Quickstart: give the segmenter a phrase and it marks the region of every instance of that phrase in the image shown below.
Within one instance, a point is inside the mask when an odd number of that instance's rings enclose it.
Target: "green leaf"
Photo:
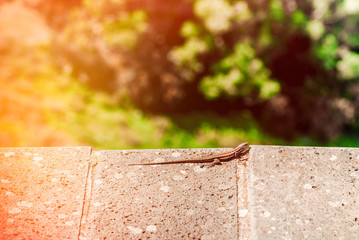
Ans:
[[[344,51],[342,59],[338,62],[338,64],[339,76],[344,79],[352,79],[354,78],[359,79],[359,54],[346,50],[348,51]]]
[[[271,15],[275,20],[279,21],[283,20],[284,16],[284,13],[282,4],[280,0],[272,0],[270,3],[270,9]]]
[[[298,10],[297,10],[293,12],[291,16],[292,17],[292,21],[294,25],[294,26],[298,27],[302,27],[305,26],[305,25],[307,21],[307,17],[302,11]]]
[[[333,34],[327,34],[329,35],[325,36],[320,45],[316,48],[315,52],[317,56],[318,57],[322,60],[326,69],[331,69],[335,67],[336,67],[337,62],[336,58],[338,47],[338,42],[336,38]]]
[[[227,30],[230,26],[230,21],[234,14],[233,9],[229,2],[225,0],[196,0],[194,6],[194,11],[196,15],[203,19],[204,23],[208,30],[214,33],[221,32]]]
[[[180,32],[182,37],[186,38],[198,36],[200,31],[198,26],[193,22],[189,21],[185,21],[187,22],[184,22],[181,28]]]

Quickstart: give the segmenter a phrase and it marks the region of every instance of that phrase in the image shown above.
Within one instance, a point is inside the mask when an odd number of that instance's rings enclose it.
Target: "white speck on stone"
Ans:
[[[282,213],[286,212],[286,208],[284,207],[282,207],[279,211]]]
[[[274,158],[275,156],[276,155],[271,155],[271,158]]]
[[[161,153],[158,151],[156,151],[155,154],[158,155]]]
[[[160,190],[164,192],[169,192],[170,191],[170,187],[168,186],[161,186]]]
[[[197,203],[199,204],[203,204],[203,201],[202,200],[198,200]]]
[[[277,219],[274,217],[272,217],[271,220],[274,221]]]
[[[57,178],[53,178],[52,177],[51,182],[57,182],[59,180]]]
[[[268,217],[272,214],[270,212],[266,211],[263,213],[264,218],[265,217]]]
[[[98,185],[103,183],[102,179],[97,179],[93,182]]]
[[[10,218],[6,220],[8,221],[6,222],[10,223],[14,223],[16,221],[14,219]]]
[[[12,195],[16,195],[14,193],[10,191],[6,191],[5,194],[6,195],[11,196]]]
[[[63,219],[67,217],[68,216],[64,214],[60,214],[59,213],[58,218]]]
[[[25,156],[31,156],[33,154],[29,152],[27,152],[26,151]]]
[[[82,197],[78,195],[77,194],[75,198],[78,199],[80,199]]]
[[[9,211],[10,214],[14,214],[22,212],[21,211],[21,209],[20,209],[16,207],[15,207]]]
[[[43,157],[40,157],[36,156],[32,159],[36,162],[40,162],[39,161],[43,160]]]
[[[304,223],[307,224],[309,223],[309,220],[304,220]]]
[[[76,211],[71,214],[75,216],[81,215],[80,214],[80,212]]]
[[[44,203],[45,205],[49,205],[52,204],[52,201],[45,201]]]
[[[121,172],[121,174],[116,172],[114,175],[114,178],[117,179],[122,179],[123,178],[123,174]]]
[[[15,155],[15,153],[13,152],[8,152],[3,155],[6,157],[7,157]]]
[[[143,232],[142,229],[130,226],[127,226],[127,227],[131,232],[135,234],[139,234]]]
[[[157,227],[154,225],[150,225],[146,227],[146,231],[151,232],[156,232],[157,231]]]
[[[358,160],[359,160],[359,154],[358,157],[357,155],[355,159]]]
[[[16,203],[18,204],[17,205],[20,207],[24,207],[31,208],[33,205],[33,203],[25,201],[20,201]]]
[[[39,153],[35,153],[32,155],[37,156],[39,155]]]
[[[205,172],[206,170],[207,169],[203,167],[202,169],[200,166],[195,166],[194,168],[194,172],[199,173]]]
[[[181,155],[181,153],[177,152],[175,152],[171,154],[171,156],[176,157],[182,156]]]
[[[245,217],[248,213],[248,209],[239,209],[238,212],[238,216],[241,217]]]
[[[94,206],[99,207],[97,206],[101,206],[101,203],[100,202],[96,202],[95,201]]]
[[[182,175],[187,175],[187,171],[183,170],[180,171],[180,173],[184,174]]]
[[[186,215],[189,216],[193,215],[195,212],[193,209],[190,209],[186,211]]]
[[[226,208],[222,207],[220,207],[215,210],[218,212],[225,212],[226,210]]]
[[[301,225],[303,225],[303,221],[301,219],[297,219],[296,222],[296,224]]]
[[[173,180],[177,181],[181,181],[185,179],[186,178],[182,175],[174,175],[173,178]]]
[[[10,181],[6,179],[1,179],[1,182],[4,183],[10,183]]]
[[[258,177],[254,174],[253,173],[251,178],[252,182],[257,182],[258,181]]]
[[[354,172],[349,175],[352,177],[359,178],[359,171],[355,172]]]
[[[94,152],[95,156],[100,156],[101,154],[101,152],[100,151],[96,151]]]
[[[271,227],[272,230],[276,230],[276,227]]]
[[[335,202],[329,201],[328,204],[333,207],[339,207],[340,206],[340,202]]]
[[[73,221],[69,221],[64,224],[67,226],[73,226],[75,223]]]
[[[329,160],[333,161],[337,159],[337,156],[336,155],[332,155],[329,159]]]
[[[266,187],[264,183],[258,182],[259,183],[255,184],[255,189],[262,191],[266,189]]]
[[[326,191],[325,189],[326,193],[331,193],[331,189],[326,189]]]
[[[323,229],[321,227],[317,227],[316,229],[317,231],[321,231]]]
[[[312,189],[312,185],[308,184],[306,184],[303,186],[304,189],[308,189],[306,190]]]

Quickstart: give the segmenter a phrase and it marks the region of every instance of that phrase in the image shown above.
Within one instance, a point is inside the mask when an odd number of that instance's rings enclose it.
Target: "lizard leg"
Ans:
[[[221,161],[217,158],[216,157],[213,161],[213,162],[210,163],[209,167],[212,167],[216,165],[221,165]]]

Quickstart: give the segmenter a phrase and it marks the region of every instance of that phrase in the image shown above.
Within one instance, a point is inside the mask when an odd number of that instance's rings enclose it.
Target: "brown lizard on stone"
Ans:
[[[143,163],[127,164],[130,165],[154,165],[169,164],[190,163],[211,163],[211,166],[218,164],[221,164],[221,161],[227,161],[236,158],[240,158],[244,156],[249,152],[248,144],[247,142],[239,145],[236,148],[216,154],[201,158],[196,158],[184,160],[170,161],[161,162]]]

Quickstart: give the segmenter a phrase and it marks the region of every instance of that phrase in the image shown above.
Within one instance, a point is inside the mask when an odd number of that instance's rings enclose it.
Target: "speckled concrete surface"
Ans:
[[[175,150],[150,150],[100,151],[93,154],[98,158],[93,165],[91,182],[92,190],[88,200],[90,202],[80,239],[122,239],[236,239],[238,235],[237,213],[236,161],[227,162],[215,167],[209,168],[200,164],[183,164],[148,166],[127,166],[127,163],[144,162],[152,160],[159,161],[207,155],[213,153],[218,153],[224,149],[211,150],[201,149],[177,149]]]
[[[251,206],[252,232],[252,239],[359,239],[359,148],[326,148],[304,147],[286,147],[252,146],[249,162],[250,174],[249,199]]]
[[[206,164],[185,164],[142,166],[128,166],[127,163],[172,160],[201,156],[219,152],[224,149],[125,150],[121,151],[101,151],[91,152],[91,147],[77,148],[0,148],[0,239],[79,239],[83,240],[108,239],[286,239],[359,239],[359,148],[335,148],[251,146],[249,161],[238,163],[234,160],[211,168]]]
[[[86,181],[91,150],[90,147],[72,147],[70,148],[0,148],[0,198],[1,202],[0,211],[0,239],[63,239],[78,239],[80,222],[84,198]]]

